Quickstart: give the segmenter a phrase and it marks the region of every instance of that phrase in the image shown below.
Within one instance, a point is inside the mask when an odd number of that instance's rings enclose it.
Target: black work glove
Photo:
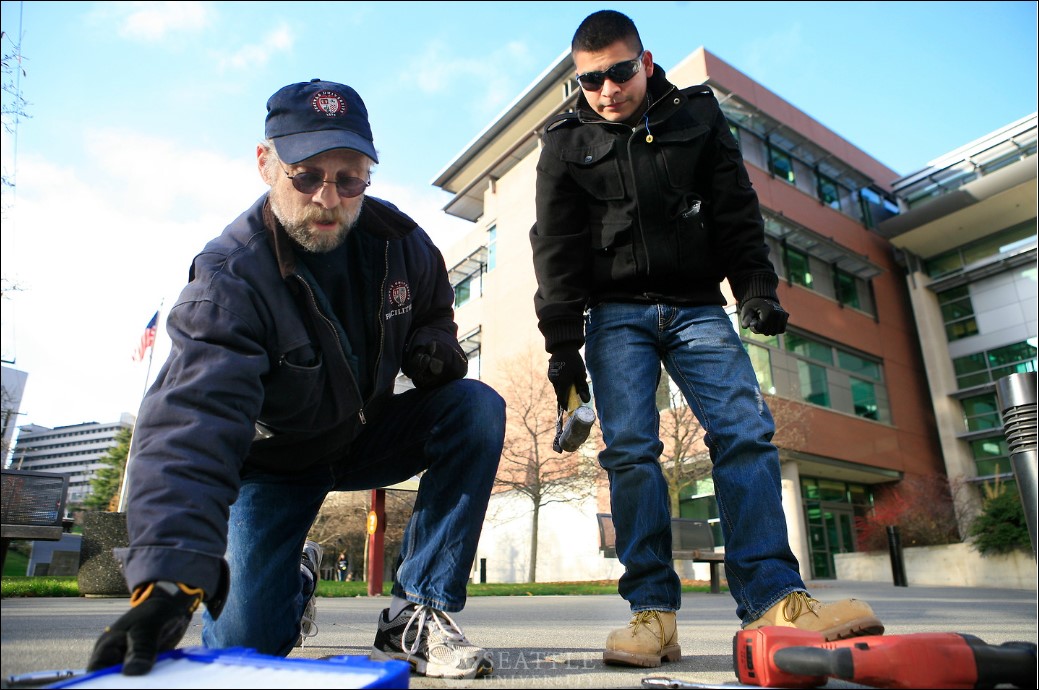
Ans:
[[[86,669],[92,672],[123,663],[122,674],[130,676],[145,675],[151,670],[159,653],[174,649],[181,640],[195,612],[203,598],[203,591],[178,583],[159,581],[137,587],[131,597],[131,609],[105,630],[96,643]]]
[[[410,377],[418,389],[438,386],[451,381],[465,377],[468,369],[468,361],[462,353],[446,344],[433,340],[421,345],[410,347],[403,372]]]
[[[785,332],[789,315],[777,301],[768,298],[754,297],[746,300],[740,308],[740,321],[743,328],[749,328],[755,333],[769,336],[781,334]]]
[[[574,387],[583,402],[590,402],[590,392],[586,377],[586,371],[583,359],[577,347],[568,347],[559,349],[550,356],[547,376],[554,388],[559,409],[569,410],[569,399],[571,387]]]

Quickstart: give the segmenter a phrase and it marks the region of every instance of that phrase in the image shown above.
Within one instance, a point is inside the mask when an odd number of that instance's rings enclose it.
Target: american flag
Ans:
[[[133,352],[133,357],[134,361],[139,362],[143,360],[148,348],[153,347],[155,342],[157,329],[158,313],[157,310],[148,323],[141,337],[140,342]]]

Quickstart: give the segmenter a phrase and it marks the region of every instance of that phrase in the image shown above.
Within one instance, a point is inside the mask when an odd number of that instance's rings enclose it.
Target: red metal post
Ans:
[[[369,560],[368,567],[367,592],[369,596],[381,596],[383,585],[384,551],[385,516],[385,489],[372,489],[372,507],[368,517]]]

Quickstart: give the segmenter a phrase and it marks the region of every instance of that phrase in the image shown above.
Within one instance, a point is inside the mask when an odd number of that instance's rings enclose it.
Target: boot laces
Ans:
[[[794,622],[804,613],[810,612],[814,615],[818,616],[816,609],[821,603],[804,592],[799,591],[790,594],[786,599],[783,609],[783,615],[786,620],[790,622]]]
[[[663,646],[665,642],[664,637],[664,628],[663,624],[655,610],[644,610],[636,613],[628,624],[632,628],[632,637],[637,636],[639,626],[644,626],[652,634],[651,621],[657,622],[657,636],[659,637],[660,645]]]

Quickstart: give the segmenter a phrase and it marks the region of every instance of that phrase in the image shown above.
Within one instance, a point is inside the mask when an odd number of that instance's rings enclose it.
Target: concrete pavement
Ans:
[[[625,626],[630,616],[626,603],[618,596],[471,597],[465,610],[453,616],[473,643],[493,651],[496,669],[492,676],[475,680],[441,680],[410,675],[411,688],[639,688],[647,677],[663,677],[715,687],[738,686],[732,663],[732,640],[738,626],[732,597],[726,594],[686,593],[678,620],[683,659],[652,670],[603,665],[601,652],[609,629]],[[887,583],[819,581],[808,584],[813,597],[826,601],[853,596],[869,602],[887,627],[887,635],[926,632],[954,632],[971,634],[994,646],[1010,641],[1037,643],[1037,599],[1035,590],[911,586],[899,588]],[[57,598],[12,598],[2,600],[2,661],[0,671],[6,688],[10,676],[45,670],[83,668],[100,630],[127,610],[127,599]],[[387,598],[319,598],[316,603],[319,634],[288,657],[316,659],[339,655],[366,655],[374,638],[376,618]],[[200,645],[201,619],[197,614],[181,646]],[[858,687],[845,681],[830,680],[826,688]]]

